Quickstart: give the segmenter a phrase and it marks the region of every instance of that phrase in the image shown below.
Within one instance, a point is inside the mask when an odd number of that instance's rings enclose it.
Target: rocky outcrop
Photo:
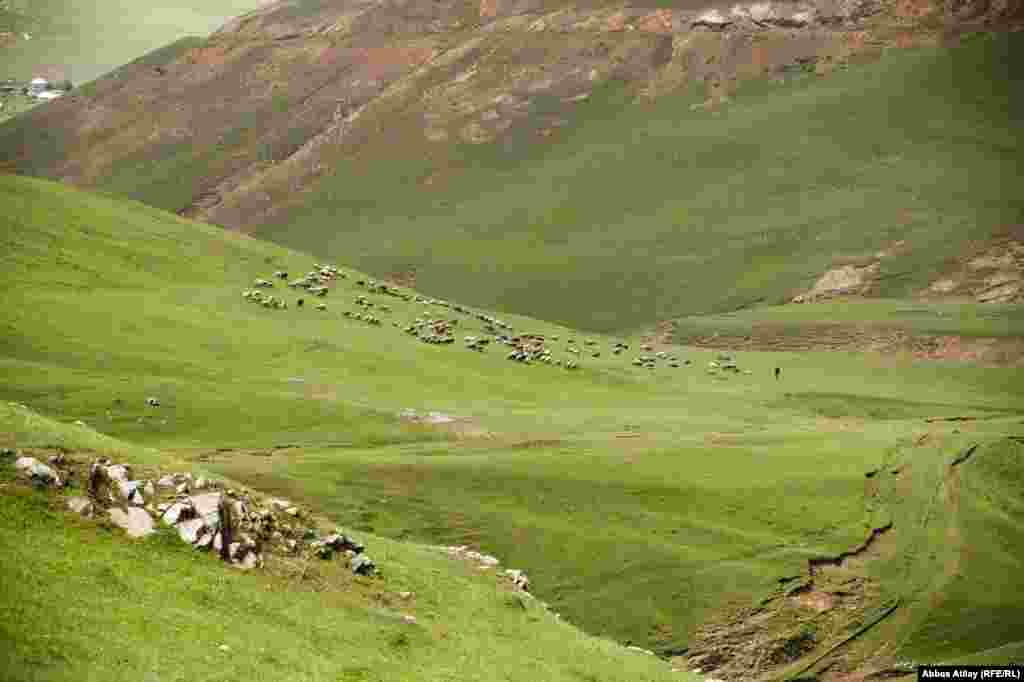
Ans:
[[[881,268],[879,261],[875,261],[865,265],[845,265],[829,270],[820,277],[809,291],[798,295],[792,299],[791,303],[808,303],[845,295],[857,295],[866,293],[877,278]]]
[[[973,253],[961,260],[956,266],[930,284],[926,290],[920,293],[920,297],[927,300],[971,300],[981,303],[997,303],[1002,304],[1024,302],[1024,239],[1002,237],[978,246]]]
[[[140,538],[152,534],[156,528],[148,511],[135,507],[124,509],[114,507],[107,510],[110,520],[117,526],[125,530],[130,537]]]
[[[56,470],[46,465],[31,457],[20,457],[15,462],[15,468],[21,476],[26,477],[38,486],[59,488],[64,485],[64,481]]]
[[[180,539],[197,550],[217,552],[226,563],[243,570],[262,568],[266,555],[305,556],[331,560],[337,554],[347,559],[350,570],[356,575],[371,576],[378,574],[376,563],[366,555],[364,544],[338,531],[322,536],[305,511],[287,500],[263,498],[252,491],[231,489],[216,481],[193,477],[190,473],[158,474],[150,478],[131,479],[133,467],[101,458],[88,465],[67,459],[62,455],[51,457],[47,466],[36,458],[6,450],[4,457],[15,457],[14,466],[20,476],[39,486],[59,488],[82,473],[88,495],[69,496],[63,503],[69,511],[82,517],[96,517],[107,520],[133,538],[144,538],[158,531],[160,527],[172,529]],[[204,491],[192,493],[189,487]]]

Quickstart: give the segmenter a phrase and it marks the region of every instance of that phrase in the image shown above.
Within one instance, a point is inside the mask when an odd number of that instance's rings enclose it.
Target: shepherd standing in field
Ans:
[[[779,380],[781,371],[781,367],[775,367],[774,371],[774,375],[776,380]]]

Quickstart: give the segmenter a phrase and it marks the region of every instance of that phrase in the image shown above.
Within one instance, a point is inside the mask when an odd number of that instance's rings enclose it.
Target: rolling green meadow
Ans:
[[[14,679],[308,679],[653,680],[682,677],[666,661],[622,648],[631,643],[670,656],[691,646],[698,625],[729,609],[755,604],[787,577],[807,574],[808,559],[833,556],[862,544],[872,529],[892,523],[884,550],[859,572],[877,587],[870,607],[899,598],[900,608],[850,649],[895,660],[1011,660],[1024,648],[1024,574],[1019,570],[1024,536],[1024,369],[857,353],[737,353],[738,374],[707,370],[716,351],[659,345],[691,365],[634,367],[640,337],[591,334],[499,311],[493,313],[520,332],[557,336],[556,357],[590,339],[602,356],[581,355],[579,369],[510,362],[496,345],[482,352],[422,343],[400,329],[418,317],[458,318],[457,337],[482,333],[478,319],[430,301],[371,295],[349,268],[319,309],[294,306],[296,294],[278,285],[290,308],[269,310],[244,299],[241,292],[276,269],[300,274],[326,259],[185,219],[145,205],[35,179],[0,175],[0,399],[0,446],[99,453],[154,468],[185,467],[295,499],[364,539],[384,572],[383,583],[341,575],[324,563],[320,591],[281,576],[225,572],[214,559],[187,550],[162,534],[138,543],[56,511],[59,500],[12,484],[10,466],[0,467],[0,599],[10,615],[0,627],[1,666]],[[493,580],[426,549],[425,544],[468,544],[528,573],[532,593],[564,618],[495,588]],[[937,318],[968,334],[1020,333],[1021,309],[930,304]],[[401,589],[415,592],[416,627],[400,623],[387,599]],[[381,327],[344,316],[360,294],[376,302]],[[432,426],[399,417],[404,409],[450,414],[456,421]],[[899,304],[881,302],[846,313],[852,318],[886,317]],[[621,356],[609,352],[621,340],[632,347]],[[822,309],[799,307],[795,319]],[[951,463],[974,444],[970,458]]]
[[[0,0],[0,32],[35,34],[0,47],[5,79],[60,72],[80,85],[66,98],[25,111],[4,109],[0,140],[0,682],[115,680],[606,682],[640,680],[850,682],[907,678],[918,662],[1009,663],[1024,654],[1024,303],[976,304],[977,287],[1015,286],[1024,271],[1024,197],[1019,190],[1024,126],[1024,31],[948,34],[886,8],[859,26],[879,42],[742,79],[694,74],[738,48],[729,33],[567,29],[487,28],[484,3],[385,4],[342,18],[323,0],[300,0],[228,34],[208,35],[257,0],[186,1],[175,6]],[[237,572],[181,543],[172,527],[132,542],[107,520],[85,520],[64,510],[82,482],[57,492],[32,489],[16,478],[11,450],[130,462],[148,476],[183,470],[291,500],[366,544],[381,573],[367,578],[317,558],[271,560],[265,570]],[[265,308],[242,295],[278,270],[293,279],[326,262],[342,271],[322,300],[272,279],[288,309]],[[853,295],[788,305],[832,267],[875,266],[867,287]],[[543,339],[559,364],[513,362],[486,315]],[[529,575],[530,594],[440,551],[439,545],[467,545]],[[577,96],[545,67],[554,62],[608,68]],[[452,322],[453,344],[423,343],[408,326],[438,318]],[[463,133],[477,116],[509,131],[478,145]],[[744,39],[784,42],[796,37],[777,26]],[[684,85],[647,97],[677,66]],[[334,130],[350,93],[369,93]],[[402,283],[393,296],[374,288],[374,278]],[[603,2],[576,17],[606,22]],[[944,301],[932,284],[957,279]],[[466,344],[483,335],[493,342],[477,353]]]

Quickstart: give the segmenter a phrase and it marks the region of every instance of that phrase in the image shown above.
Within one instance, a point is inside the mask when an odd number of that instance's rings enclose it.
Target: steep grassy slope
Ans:
[[[214,2],[185,1],[172,3],[120,3],[107,0],[9,0],[5,9],[0,9],[0,32],[14,33],[7,43],[0,43],[0,58],[3,64],[0,78],[10,77],[25,80],[41,74],[52,79],[69,78],[77,84],[90,81],[125,63],[186,35],[205,35],[218,28],[229,19],[256,6],[256,0],[218,0]]]
[[[321,2],[271,5],[235,20],[207,40],[178,42],[63,100],[0,127],[0,152],[8,170],[69,180],[346,261],[380,276],[414,272],[423,291],[595,330],[633,330],[683,315],[726,311],[758,301],[777,302],[805,288],[835,260],[861,256],[903,239],[908,247],[884,261],[875,294],[898,298],[925,287],[958,248],[1021,222],[1022,206],[1011,186],[1021,159],[1020,32],[941,42],[940,7],[920,2],[924,20],[906,14],[908,8],[876,2],[771,5],[771,18],[751,19],[763,6],[739,5],[729,24],[707,27],[706,6],[643,8],[606,3],[571,8],[560,2],[517,3],[452,1],[443,3]]]
[[[810,76],[779,84],[752,82],[741,86],[721,112],[690,111],[699,98],[673,95],[642,106],[614,87],[596,94],[579,109],[573,125],[542,144],[464,147],[444,162],[460,168],[450,175],[442,164],[357,161],[342,164],[300,207],[253,231],[261,237],[344,256],[378,274],[416,269],[420,287],[452,297],[470,280],[469,300],[595,329],[623,330],[679,316],[734,309],[759,301],[778,302],[809,286],[836,258],[873,252],[898,239],[911,245],[906,255],[884,261],[877,294],[897,298],[926,287],[938,267],[970,239],[984,239],[1003,226],[1024,220],[1024,206],[1010,187],[1022,158],[1022,83],[1009,65],[1024,59],[1024,40],[981,37],[956,50],[932,49],[892,53],[880,62],[818,80]],[[441,187],[424,187],[415,180],[440,173]]]
[[[983,454],[1011,480],[1021,463],[1012,450],[988,449],[1005,435],[1019,433],[1024,396],[1021,370],[900,362],[856,355],[744,353],[738,361],[753,374],[710,374],[702,369],[714,352],[674,348],[694,365],[643,370],[608,352],[612,339],[594,337],[602,357],[581,357],[578,371],[508,362],[499,346],[479,354],[461,347],[423,344],[396,328],[422,315],[459,319],[457,334],[481,334],[479,321],[435,303],[368,294],[353,271],[332,289],[325,312],[296,306],[288,289],[289,310],[268,310],[241,298],[242,288],[275,269],[305,272],[313,258],[149,208],[40,181],[2,176],[0,305],[6,311],[0,336],[1,396],[68,422],[82,418],[81,438],[95,430],[185,461],[267,490],[288,493],[351,527],[388,536],[472,544],[528,571],[538,596],[588,631],[668,652],[687,646],[694,626],[731,604],[747,603],[786,576],[802,574],[810,557],[834,554],[859,544],[867,531],[898,513],[867,493],[864,477],[925,436],[935,441],[934,458],[951,457],[970,438],[986,444]],[[880,573],[886,590],[904,595],[911,616],[889,635],[904,642],[903,657],[937,649],[963,655],[1008,644],[1005,630],[976,628],[988,621],[1016,622],[1021,612],[1019,572],[1000,573],[999,606],[985,596],[985,565],[977,562],[955,595],[926,562],[911,580]],[[1020,537],[1019,492],[1006,485],[991,510],[979,507],[970,514],[1002,515],[1002,526],[972,521],[961,530],[967,546],[996,547]],[[945,609],[974,596],[979,607],[961,626],[975,634],[954,652],[927,629],[940,621],[953,638],[961,631]],[[898,521],[892,567],[900,567],[921,552],[947,553]],[[510,316],[517,333],[558,334],[555,354],[567,358],[567,338],[581,346],[584,336],[540,322]],[[384,324],[378,328],[342,315],[357,295],[370,296]],[[934,478],[922,478],[903,513],[912,515],[936,505]],[[404,408],[441,411],[459,419],[433,427],[398,417]],[[30,428],[4,425],[4,445],[44,444]],[[977,421],[925,423],[925,417],[974,416]],[[158,411],[143,404],[148,395],[161,397]],[[778,364],[785,368],[781,382],[770,375]]]
[[[169,528],[144,541],[129,542],[108,526],[77,520],[59,509],[60,499],[12,485],[10,459],[0,458],[0,600],[5,616],[0,626],[0,670],[7,681],[136,679],[183,680],[480,680],[660,680],[681,679],[664,663],[586,635],[543,611],[537,603],[496,588],[495,581],[422,546],[365,535],[387,576],[382,579],[353,578],[332,561],[307,567],[315,582],[284,573],[241,574],[224,568],[215,558],[192,551]],[[22,444],[97,450],[151,466],[173,464],[167,457],[51,420],[4,402],[0,406],[0,431],[17,434]],[[414,615],[417,623],[403,623],[402,615]],[[399,599],[402,590],[415,593],[412,599]]]

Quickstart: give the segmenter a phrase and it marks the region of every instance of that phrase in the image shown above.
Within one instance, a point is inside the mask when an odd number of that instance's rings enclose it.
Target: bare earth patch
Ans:
[[[919,297],[926,300],[946,300],[951,299],[1003,304],[1024,302],[1024,240],[1017,234],[1022,228],[1012,228],[1003,237],[975,246],[970,254],[962,259],[920,293]]]

